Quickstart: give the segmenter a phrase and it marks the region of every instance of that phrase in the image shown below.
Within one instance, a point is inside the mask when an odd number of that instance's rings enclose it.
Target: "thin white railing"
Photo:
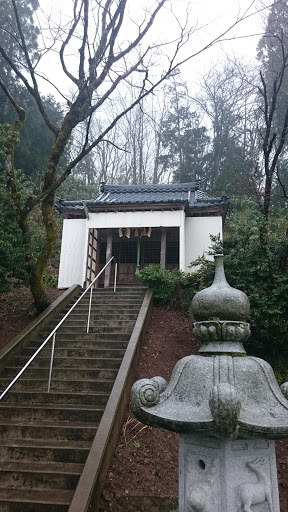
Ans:
[[[37,356],[46,345],[52,337],[52,342],[50,362],[47,392],[50,392],[52,373],[54,354],[55,346],[56,334],[59,328],[78,304],[88,291],[91,288],[90,299],[88,315],[88,322],[90,323],[92,296],[92,291],[94,284],[103,272],[113,260],[114,256],[111,257],[111,258],[105,265],[73,305],[45,340],[19,372],[2,393],[0,396],[0,402],[8,392],[14,385],[25,371],[30,365]],[[114,286],[113,291],[116,292],[117,268],[117,263],[115,263]],[[87,334],[89,331],[88,327]]]

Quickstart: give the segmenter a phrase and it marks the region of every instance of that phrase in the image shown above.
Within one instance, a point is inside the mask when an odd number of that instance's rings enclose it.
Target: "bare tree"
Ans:
[[[194,53],[183,59],[177,60],[179,52],[192,33],[188,28],[188,12],[186,21],[182,27],[178,19],[179,36],[170,42],[166,65],[157,75],[153,59],[155,52],[163,53],[164,49],[160,43],[152,44],[147,41],[147,36],[158,14],[164,6],[170,3],[166,0],[156,0],[150,11],[147,7],[143,19],[133,25],[133,35],[130,41],[127,35],[127,0],[99,0],[93,3],[89,0],[75,0],[71,3],[73,10],[65,25],[57,24],[49,18],[50,37],[49,44],[43,36],[43,49],[30,48],[26,41],[17,6],[17,0],[10,0],[15,21],[13,34],[20,51],[14,59],[5,46],[0,43],[0,57],[11,72],[33,97],[46,124],[53,134],[53,141],[42,181],[42,188],[39,193],[25,198],[20,196],[13,163],[15,139],[25,121],[25,110],[18,102],[4,77],[0,79],[0,85],[17,113],[17,118],[11,126],[5,145],[7,182],[16,218],[24,237],[31,291],[38,311],[44,309],[49,301],[45,293],[42,277],[48,262],[57,237],[57,224],[54,218],[54,192],[66,179],[78,163],[104,140],[119,120],[150,94],[183,63],[192,58]],[[39,71],[40,60],[50,51],[58,51],[62,70],[73,87],[73,94],[71,99],[58,89],[66,103],[66,110],[61,124],[56,126],[49,116],[41,96],[39,79],[53,83],[53,73],[48,77]],[[94,115],[100,116],[106,104],[114,98],[116,92],[122,84],[128,82],[133,85],[138,92],[127,107],[115,113],[113,118],[102,131],[92,138],[90,128]],[[28,219],[32,209],[41,204],[43,224],[46,232],[42,250],[37,258],[33,255]],[[63,153],[67,147],[76,128],[84,122],[86,127],[83,143],[78,152],[61,171],[59,166]],[[214,44],[227,34],[230,28],[195,53],[198,54]],[[234,26],[241,22],[243,18],[237,18]]]

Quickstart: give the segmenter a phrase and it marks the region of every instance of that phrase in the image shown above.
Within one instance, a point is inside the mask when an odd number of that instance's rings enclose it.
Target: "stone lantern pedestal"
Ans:
[[[272,369],[268,363],[261,359],[246,354],[242,343],[250,336],[250,326],[246,321],[250,313],[249,300],[244,293],[229,286],[225,278],[222,255],[217,255],[215,278],[211,286],[195,295],[192,302],[192,308],[196,321],[194,328],[195,335],[202,343],[198,354],[185,357],[176,363],[169,384],[161,377],[139,380],[133,385],[131,399],[132,409],[137,418],[144,423],[179,433],[179,512],[280,512],[279,504],[274,439],[288,437],[288,387],[287,383],[279,388]]]
[[[259,439],[250,440],[238,439],[234,440],[222,439],[202,435],[180,434],[179,447],[179,465],[180,469],[179,480],[179,511],[232,512],[280,512],[277,484],[277,477],[274,441]]]

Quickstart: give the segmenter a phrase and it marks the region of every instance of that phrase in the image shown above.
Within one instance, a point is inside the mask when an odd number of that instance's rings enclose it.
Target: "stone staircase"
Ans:
[[[0,403],[0,512],[63,512],[68,510],[112,388],[139,312],[146,290],[142,288],[127,289],[123,288],[114,293],[109,289],[96,289],[93,293],[90,333],[86,334],[87,317],[89,297],[85,296],[57,332],[51,387],[51,392],[47,394],[47,387],[51,348],[51,341],[40,353]],[[51,323],[50,331],[44,332],[10,360],[9,364],[0,375],[0,387],[1,393],[61,319],[61,315]]]

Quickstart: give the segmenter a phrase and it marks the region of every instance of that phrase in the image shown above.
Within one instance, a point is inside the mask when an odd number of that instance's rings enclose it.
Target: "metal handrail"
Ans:
[[[93,285],[103,272],[106,268],[113,260],[114,256],[111,257],[111,258],[105,265],[73,305],[45,340],[19,372],[2,393],[0,396],[0,402],[8,392],[14,385],[40,352],[45,347],[49,340],[53,337],[52,343],[50,363],[48,382],[47,392],[49,393],[51,384],[52,370],[54,354],[56,332],[73,310],[80,301],[88,291],[90,289],[92,290]],[[116,290],[116,284],[115,280],[117,279],[117,269],[115,272],[114,289],[114,293]],[[115,267],[118,265],[115,263]],[[91,314],[91,308],[90,311]]]

